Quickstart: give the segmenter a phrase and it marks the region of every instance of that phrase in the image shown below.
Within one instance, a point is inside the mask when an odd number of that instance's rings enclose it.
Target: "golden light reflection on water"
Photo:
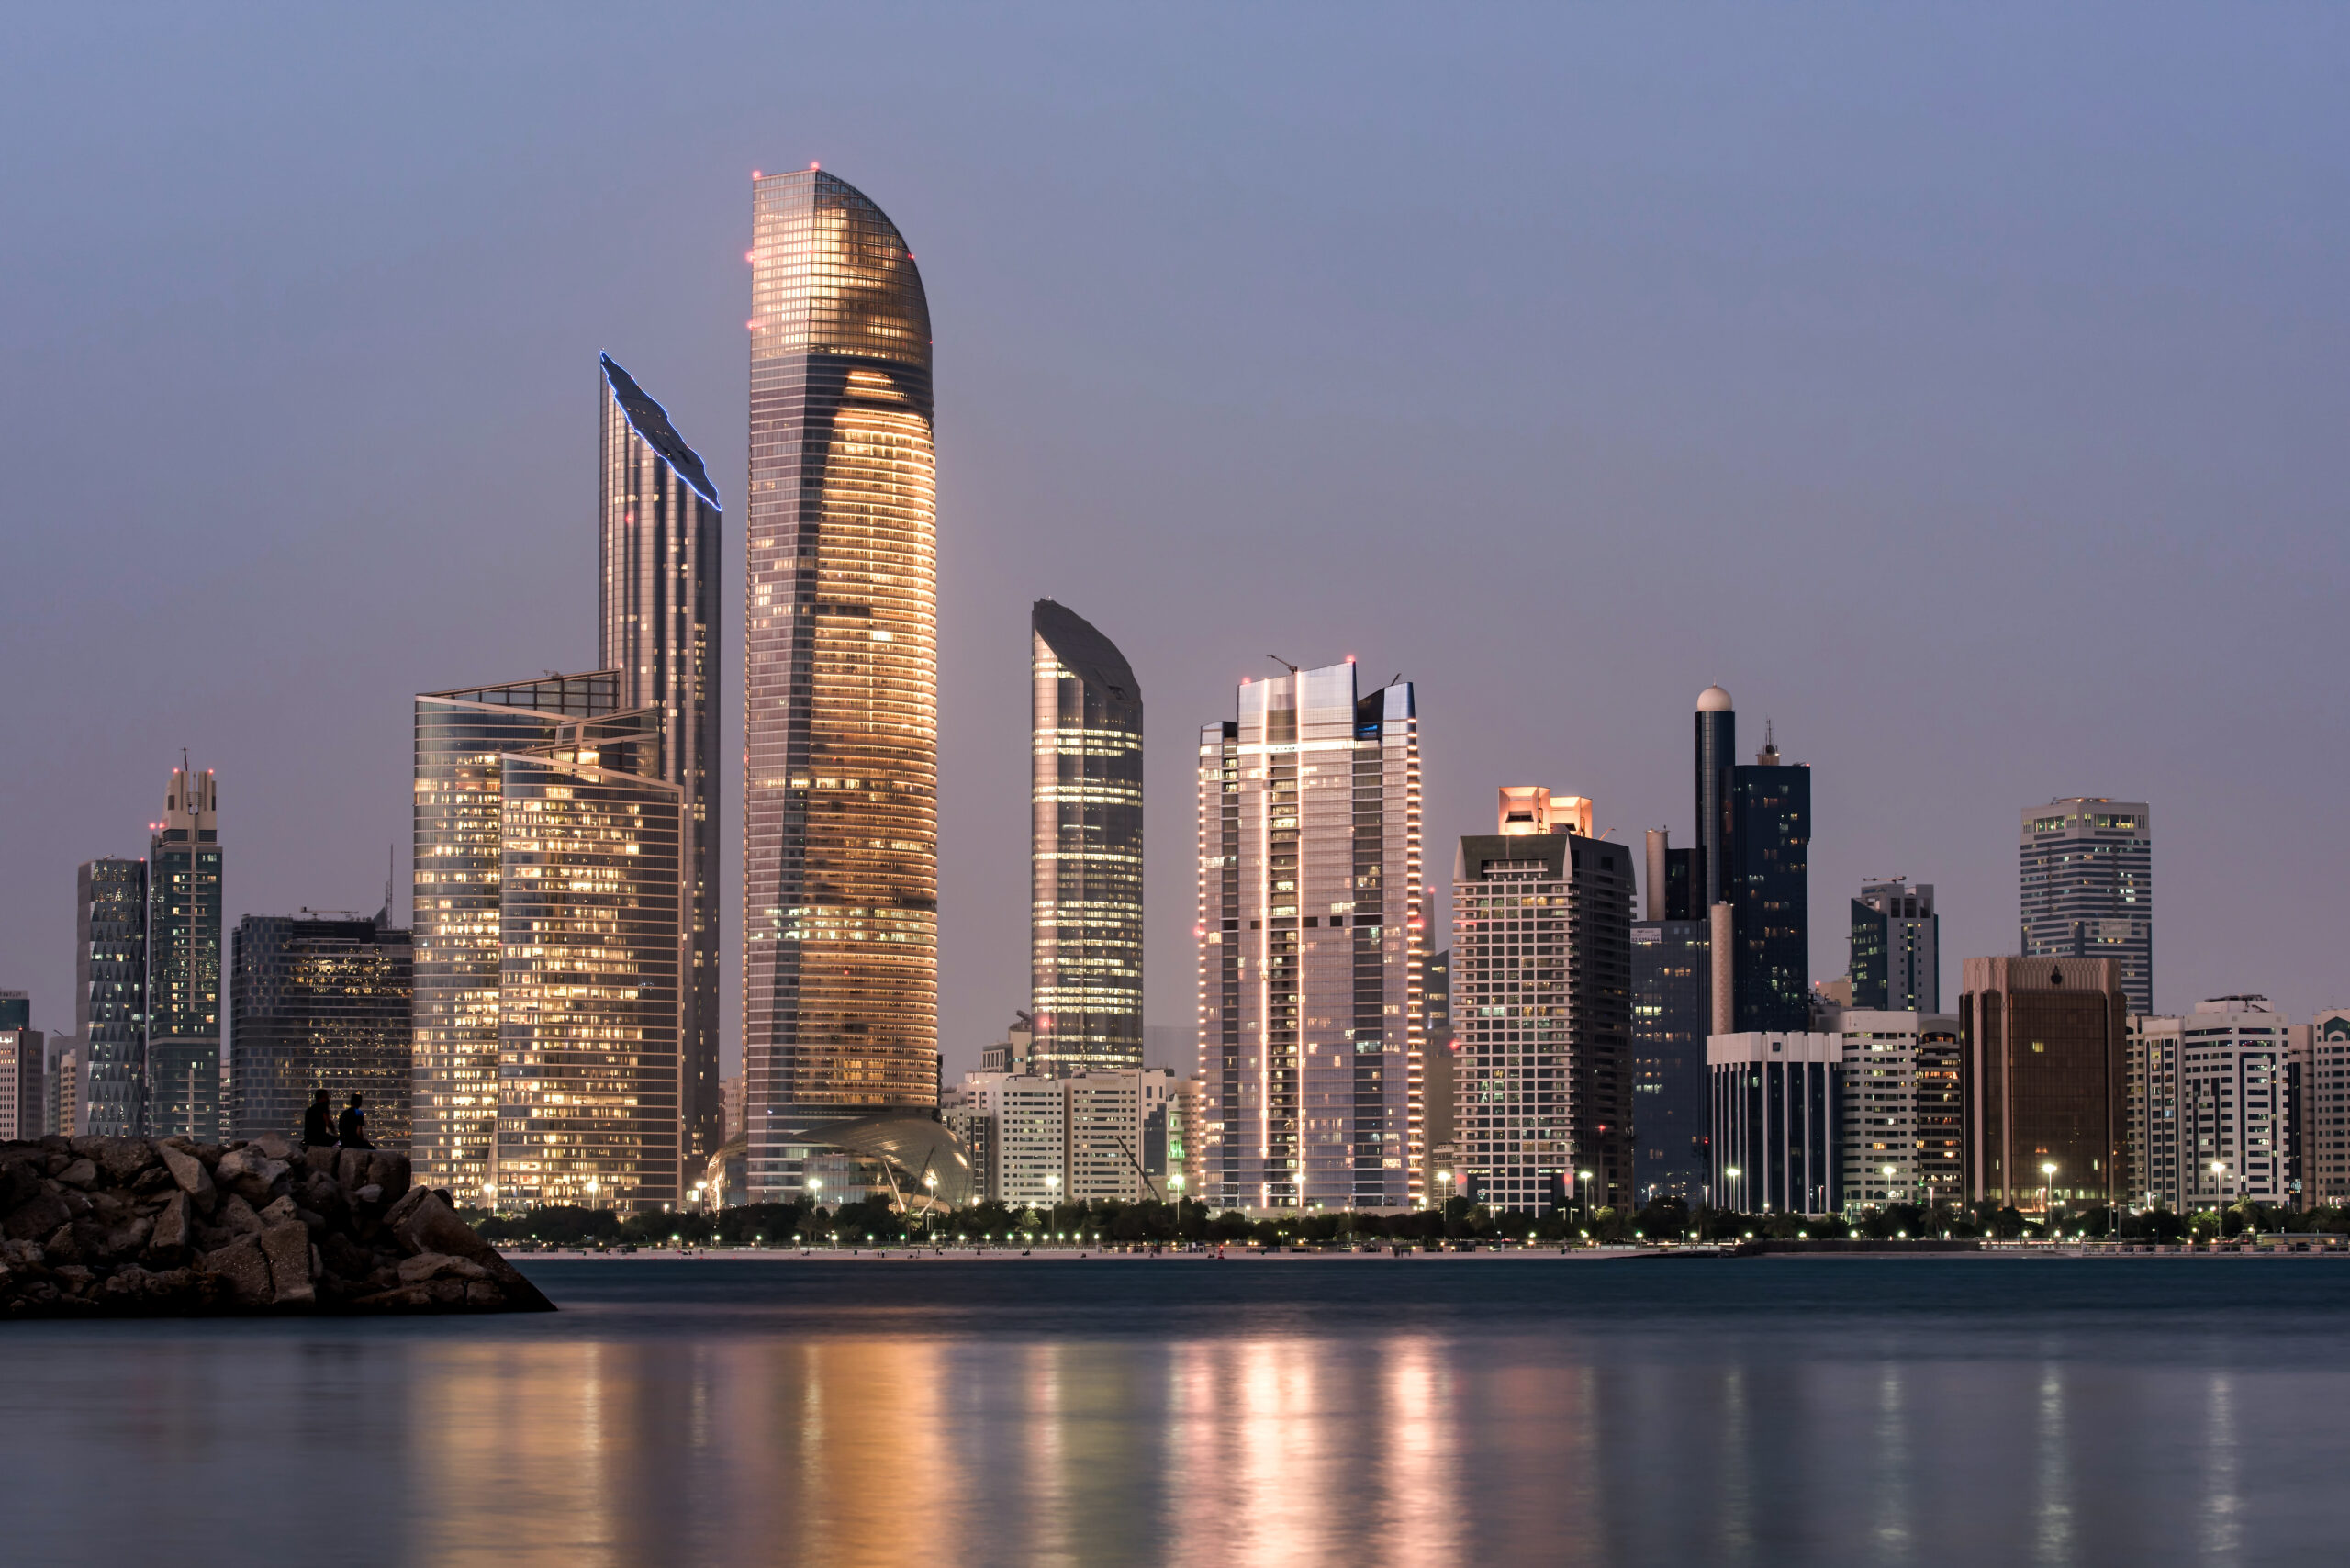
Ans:
[[[1460,1451],[1445,1347],[1427,1335],[1363,1342],[1294,1338],[1022,1342],[868,1338],[648,1343],[480,1344],[421,1348],[410,1387],[413,1465],[432,1500],[419,1556],[437,1564],[611,1565],[693,1561],[901,1564],[923,1560],[1081,1564],[1125,1560],[1290,1566],[1333,1561],[1438,1563],[1461,1561]]]
[[[441,1564],[633,1568],[639,1564],[1175,1563],[1264,1568],[1512,1561],[1708,1562],[1948,1561],[1959,1542],[1981,1561],[2084,1562],[2199,1537],[2208,1561],[2239,1557],[2248,1509],[2235,1471],[2237,1388],[2229,1377],[2155,1379],[2109,1365],[1818,1361],[1797,1370],[1775,1358],[1631,1364],[1554,1336],[1512,1338],[1411,1331],[1382,1335],[1059,1338],[773,1335],[410,1345],[404,1363],[409,1472],[418,1488],[409,1562]],[[2160,1473],[2185,1462],[2208,1484],[2108,1503],[2114,1478]],[[2152,1517],[2175,1505],[2196,1516],[2166,1525]]]

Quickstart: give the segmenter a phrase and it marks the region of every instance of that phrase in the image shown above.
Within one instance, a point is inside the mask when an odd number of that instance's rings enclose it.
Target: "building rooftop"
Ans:
[[[695,492],[714,509],[722,510],[717,491],[707,476],[701,458],[679,436],[660,404],[652,399],[608,353],[599,355],[599,362],[610,391],[638,434],[647,442]]]

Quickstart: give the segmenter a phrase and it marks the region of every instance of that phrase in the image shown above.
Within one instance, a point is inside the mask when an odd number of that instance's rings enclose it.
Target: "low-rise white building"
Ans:
[[[973,1159],[976,1189],[987,1197],[1016,1208],[1046,1208],[1065,1202],[1163,1200],[1172,1196],[1168,1176],[1181,1172],[1169,1162],[1171,1121],[1181,1149],[1180,1113],[1169,1114],[1181,1088],[1170,1070],[1081,1073],[1059,1078],[998,1072],[973,1072],[942,1102],[942,1116]]]
[[[2130,1128],[2133,1151],[2130,1193],[2132,1203],[2185,1212],[2229,1206],[2242,1200],[2281,1205],[2294,1202],[2292,1099],[2288,1072],[2291,1040],[2288,1022],[2260,996],[2240,995],[2209,999],[2184,1016],[2137,1015],[2132,1018],[2128,1082]]]
[[[1848,1008],[1834,1014],[1842,1042],[1841,1199],[1847,1211],[1959,1200],[1961,1196],[1959,1102],[1960,1020],[1954,1014]]]

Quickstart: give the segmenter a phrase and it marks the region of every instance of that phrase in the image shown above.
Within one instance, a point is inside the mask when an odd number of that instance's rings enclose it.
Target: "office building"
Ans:
[[[1497,1211],[1540,1214],[1566,1207],[1628,1206],[1633,1175],[1629,924],[1635,886],[1629,848],[1592,838],[1589,801],[1572,797],[1555,816],[1548,790],[1504,790],[1497,834],[1460,839],[1452,888],[1455,1030],[1459,1042],[1456,1158],[1470,1196]]]
[[[1810,832],[1810,781],[1808,766],[1784,764],[1766,726],[1766,741],[1754,764],[1732,767],[1728,790],[1730,821],[1727,849],[1731,858],[1724,893],[1733,913],[1733,1006],[1740,1029],[1751,1031],[1804,1031],[1809,1025],[1809,966],[1807,902],[1807,853]]]
[[[619,710],[620,676],[602,671],[420,695],[415,707],[414,1087],[412,1150],[420,1181],[449,1188],[465,1202],[508,1209],[551,1202],[642,1210],[675,1204],[682,1190],[678,1057],[690,944],[680,854],[682,791],[662,776],[660,716],[654,709]]]
[[[1694,1205],[1705,1202],[1710,1177],[1708,1076],[1704,1051],[1712,1021],[1710,926],[1691,897],[1696,851],[1672,849],[1662,829],[1647,833],[1647,877],[1643,890],[1643,918],[1629,925],[1630,1045],[1635,1129],[1634,1183],[1636,1202],[1671,1195]]]
[[[1457,1109],[1459,1043],[1452,1023],[1450,1002],[1450,955],[1449,950],[1431,956],[1423,966],[1423,1008],[1422,1102],[1423,1116],[1422,1190],[1430,1207],[1457,1193]]]
[[[2280,1206],[2295,1202],[2296,1107],[2293,1088],[2293,1029],[2263,996],[2238,995],[2200,1001],[2191,1014],[2172,1017],[2134,1014],[2129,1018],[2127,1122],[2131,1159],[2127,1201],[2181,1213],[2228,1206],[2241,1201]]]
[[[326,1088],[339,1112],[352,1092],[364,1094],[368,1137],[379,1148],[407,1150],[410,1140],[412,1064],[410,1045],[413,958],[408,931],[391,926],[388,905],[376,918],[245,915],[232,933],[229,989],[233,1049],[229,1136],[247,1140],[273,1132],[297,1138],[314,1091]]]
[[[1170,1201],[1179,1190],[1173,1180],[1182,1176],[1184,1083],[1165,1069],[1052,1075],[978,1071],[942,1096],[942,1120],[971,1159],[974,1194],[1017,1207],[1048,1208],[1055,1203]]]
[[[755,1199],[790,1199],[825,1122],[899,1113],[934,1117],[937,1094],[937,733],[936,526],[930,321],[922,279],[901,233],[878,207],[845,181],[813,168],[755,178],[747,561],[744,985],[744,1057],[750,1124],[749,1179]]]
[[[1895,881],[1866,882],[1852,903],[1848,1006],[1867,1010],[1934,1014],[1940,1011],[1938,925],[1932,885]]]
[[[84,1044],[75,1036],[52,1033],[46,1036],[43,1086],[45,1102],[42,1134],[71,1137],[82,1135],[86,1116],[84,1095]]]
[[[1143,708],[1137,682],[1119,649],[1083,618],[1050,599],[1039,599],[1032,610],[1032,992],[1039,1070],[1048,1074],[1139,1070],[1143,1065]]]
[[[2153,907],[2150,818],[2147,803],[2072,796],[2023,811],[2020,841],[2021,952],[2027,957],[2112,958],[2130,1013],[2154,1014],[2152,982]]]
[[[1718,1206],[1748,1213],[1831,1214],[1842,1207],[1843,1041],[1839,1035],[1800,1032],[1740,1032],[1708,1036],[1707,1048],[1713,1134],[1711,1182]]]
[[[1695,789],[1699,842],[1694,858],[1679,861],[1659,835],[1650,847],[1651,886],[1662,872],[1667,905],[1658,917],[1706,920],[1709,961],[1711,1032],[1806,1032],[1809,1024],[1807,868],[1810,828],[1810,785],[1808,766],[1785,764],[1769,731],[1754,765],[1735,765],[1736,715],[1730,694],[1717,685],[1700,693],[1695,719]],[[1692,906],[1680,889],[1705,888],[1704,903]]]
[[[147,984],[142,1130],[151,1137],[184,1136],[207,1144],[222,1137],[222,871],[216,782],[212,770],[194,771],[174,769],[162,822],[153,830],[148,861],[146,930]]]
[[[1006,1029],[1004,1040],[981,1047],[981,1070],[985,1072],[1027,1074],[1033,1073],[1035,1032],[1032,1015],[1024,1011],[1016,1011],[1013,1021]]]
[[[2318,1011],[2310,1024],[2294,1026],[2293,1040],[2298,1091],[2296,1140],[2302,1207],[2339,1207],[2350,1204],[2350,1009],[2328,1008]]]
[[[1237,720],[1203,728],[1199,751],[1198,965],[1209,1201],[1223,1209],[1409,1208],[1420,1204],[1424,1128],[1419,1117],[1420,970],[1424,958],[1418,741],[1412,686],[1402,680],[1364,694],[1352,661],[1241,685]]]
[[[88,1111],[85,1131],[95,1136],[136,1137],[141,1129],[145,1082],[147,980],[147,864],[143,859],[107,857],[84,863],[77,871],[76,1034],[84,1043],[84,1090]]]
[[[699,454],[682,440],[664,409],[610,355],[602,355],[599,663],[618,675],[620,709],[653,711],[660,729],[658,777],[677,790],[688,946],[679,987],[682,1011],[677,1090],[683,1159],[688,1170],[699,1170],[726,1137],[720,1070],[719,610],[722,502]]]
[[[2040,1215],[2051,1202],[2060,1207],[2119,1202],[2125,1187],[2127,1027],[2116,959],[1996,957],[1965,959],[1961,1009],[1965,1128],[1964,1179],[1966,1198]]]
[[[1961,1027],[1957,1016],[1915,1011],[1852,1008],[1838,1012],[1836,1031],[1842,1040],[1841,1198],[1852,1211],[1911,1204],[1923,1207],[1959,1201],[1961,1130],[1957,1092]]]
[[[0,1140],[29,1140],[42,1137],[45,1130],[47,1040],[43,1032],[30,1027],[28,998],[23,991],[0,991]]]

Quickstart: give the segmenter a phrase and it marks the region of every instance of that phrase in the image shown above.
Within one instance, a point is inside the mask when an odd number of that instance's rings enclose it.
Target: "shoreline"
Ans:
[[[553,1249],[506,1251],[505,1256],[518,1266],[539,1260],[613,1262],[680,1261],[1038,1262],[1197,1263],[1341,1261],[1358,1263],[1495,1263],[1541,1261],[1606,1262],[1707,1260],[1740,1261],[1823,1259],[1874,1260],[1957,1260],[2007,1261],[2021,1260],[2118,1260],[2301,1259],[2350,1259],[2350,1248],[2129,1250],[2112,1248],[1996,1247],[1976,1249],[1784,1249],[1739,1255],[1726,1248],[1516,1248],[1449,1251],[1405,1251],[1332,1249],[1229,1250],[1220,1258],[1212,1250],[1148,1252],[1066,1246],[1035,1249],[871,1247],[861,1248],[639,1248],[632,1251]]]

